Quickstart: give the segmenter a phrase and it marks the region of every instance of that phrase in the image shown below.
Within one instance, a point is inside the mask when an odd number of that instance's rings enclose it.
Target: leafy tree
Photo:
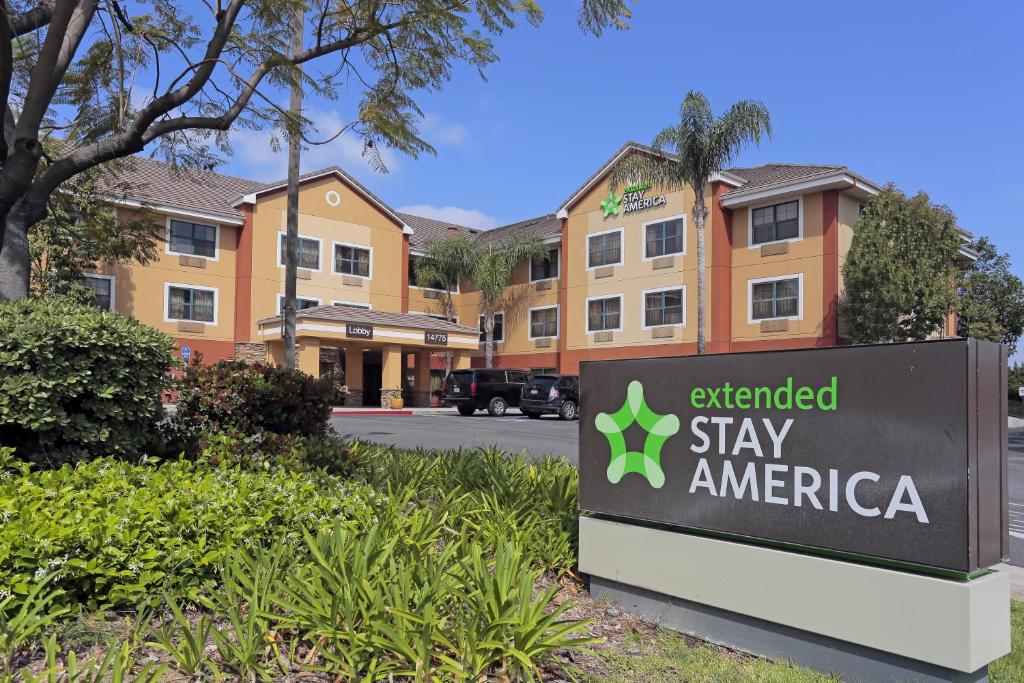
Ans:
[[[854,343],[894,342],[925,339],[940,329],[954,305],[956,292],[954,264],[962,239],[955,217],[947,207],[933,204],[925,193],[920,192],[910,199],[891,184],[865,204],[858,220],[851,247],[843,267],[845,293],[839,305],[846,335]]]
[[[334,99],[358,89],[352,118],[342,129],[364,140],[364,153],[383,171],[376,145],[383,144],[413,156],[434,151],[416,128],[422,114],[413,93],[440,89],[462,62],[481,69],[498,60],[492,38],[523,21],[537,25],[543,14],[536,0],[373,0],[218,0],[185,7],[172,0],[144,0],[128,5],[120,0],[9,0],[1,4],[5,21],[0,21],[0,104],[4,127],[0,142],[0,297],[26,297],[30,280],[29,228],[46,215],[50,196],[70,178],[106,162],[142,152],[150,144],[164,157],[183,166],[210,168],[228,148],[227,130],[233,126],[256,128],[273,126],[298,136],[310,123],[275,104],[275,97],[298,79],[307,92]],[[608,27],[623,28],[631,13],[626,0],[581,0],[579,24],[586,33],[599,34]],[[306,48],[292,54],[286,20],[302,12]],[[46,153],[46,142],[54,137],[64,141],[59,154]]]
[[[958,332],[960,336],[993,341],[1007,344],[1011,355],[1015,352],[1017,343],[1024,331],[1024,282],[1010,271],[1011,266],[1008,254],[998,252],[994,244],[985,236],[971,242],[970,247],[978,256],[977,260],[965,264],[958,280],[957,298]]]
[[[32,266],[31,291],[36,296],[62,295],[91,302],[92,293],[82,275],[100,263],[121,263],[135,261],[145,264],[155,258],[158,245],[162,239],[162,226],[148,210],[140,209],[129,221],[119,217],[117,211],[106,200],[112,190],[110,182],[106,183],[106,193],[101,193],[99,188],[103,174],[114,170],[106,167],[94,167],[72,178],[50,197],[47,216],[30,228],[29,243]]]
[[[455,314],[452,294],[460,282],[471,277],[477,253],[476,245],[472,239],[463,235],[452,235],[432,242],[422,257],[416,262],[415,275],[418,286],[442,290],[441,303],[445,319],[452,323],[455,319]],[[447,372],[451,371],[452,353],[445,354]]]
[[[688,184],[696,192],[692,214],[696,228],[698,305],[697,310],[697,354],[705,353],[707,296],[706,275],[705,221],[708,213],[705,198],[705,185],[714,173],[721,171],[747,143],[759,144],[762,138],[771,135],[770,114],[761,102],[745,100],[735,103],[725,114],[716,118],[706,97],[700,92],[690,91],[680,106],[679,122],[663,129],[656,135],[652,144],[655,154],[632,154],[616,165],[609,177],[609,185],[612,190],[623,185],[649,182],[672,190]],[[666,149],[673,155],[662,154]]]
[[[506,302],[514,268],[524,261],[550,258],[550,248],[532,232],[508,236],[499,242],[486,244],[479,247],[479,251],[474,263],[472,281],[481,294],[481,304],[485,336],[485,359],[486,367],[492,367],[494,342],[493,337],[495,312]]]

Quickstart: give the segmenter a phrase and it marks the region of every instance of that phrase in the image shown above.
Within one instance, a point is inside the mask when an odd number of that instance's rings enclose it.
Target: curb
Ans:
[[[405,409],[397,410],[389,409],[343,410],[334,409],[331,413],[332,416],[355,415],[353,416],[364,415],[414,415],[414,411]]]

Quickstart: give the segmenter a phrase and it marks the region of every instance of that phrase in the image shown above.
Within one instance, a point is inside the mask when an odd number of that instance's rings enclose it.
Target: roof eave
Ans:
[[[748,190],[738,189],[724,195],[721,200],[722,207],[735,208],[747,206],[766,200],[802,194],[811,191],[822,191],[832,189],[839,189],[850,193],[859,198],[866,198],[879,193],[880,187],[849,171],[831,172],[796,181],[788,181],[765,187],[753,188]]]
[[[162,213],[232,225],[244,225],[244,217],[190,208],[177,205],[131,199],[106,195],[100,195],[101,199],[115,205],[130,208],[142,208]]]

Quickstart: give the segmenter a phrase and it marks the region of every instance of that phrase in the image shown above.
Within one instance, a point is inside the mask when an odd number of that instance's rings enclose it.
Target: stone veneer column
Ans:
[[[382,362],[381,407],[389,409],[392,405],[392,399],[401,398],[402,392],[402,374],[403,356],[400,345],[389,344],[383,347],[381,352]]]
[[[412,405],[418,407],[430,407],[431,369],[431,351],[417,351],[415,358],[415,381],[412,390],[413,401]]]

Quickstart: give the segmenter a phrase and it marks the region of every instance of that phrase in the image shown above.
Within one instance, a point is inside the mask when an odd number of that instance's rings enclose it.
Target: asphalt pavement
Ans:
[[[505,450],[517,453],[524,450],[534,457],[549,455],[566,458],[574,465],[578,465],[578,421],[563,421],[555,417],[543,417],[534,421],[511,409],[505,417],[494,418],[481,411],[470,417],[461,416],[453,409],[445,412],[405,415],[339,415],[332,417],[330,423],[341,438],[354,438],[408,448],[456,449],[462,447],[483,447],[495,445]]]

